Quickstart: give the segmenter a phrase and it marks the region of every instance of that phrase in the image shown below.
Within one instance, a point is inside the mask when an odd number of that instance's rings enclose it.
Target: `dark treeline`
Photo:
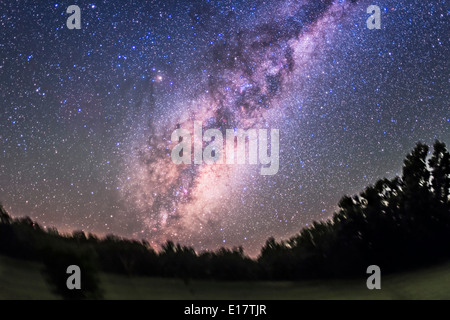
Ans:
[[[96,292],[95,285],[96,270],[121,274],[166,277],[177,277],[186,279],[247,280],[267,279],[276,280],[293,280],[309,278],[364,275],[368,265],[378,264],[384,272],[388,272],[443,261],[450,258],[450,156],[445,144],[437,141],[434,145],[434,150],[428,160],[429,147],[419,142],[404,161],[402,176],[389,180],[383,178],[354,197],[344,196],[339,203],[340,210],[328,221],[316,222],[288,240],[280,241],[270,238],[263,247],[258,259],[251,259],[245,255],[242,248],[228,249],[223,248],[217,251],[196,253],[192,248],[179,245],[168,241],[158,253],[145,241],[128,240],[111,235],[101,239],[78,230],[71,235],[62,235],[55,229],[45,230],[29,218],[12,219],[1,206],[0,211],[0,254],[17,258],[44,262],[49,278],[58,270],[63,269],[64,278],[66,264],[77,264],[84,270],[92,270],[93,292]]]

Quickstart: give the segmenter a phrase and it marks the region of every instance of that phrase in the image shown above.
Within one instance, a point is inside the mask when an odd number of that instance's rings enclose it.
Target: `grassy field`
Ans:
[[[136,277],[129,277],[110,274],[101,274],[101,286],[104,291],[105,299],[231,299],[365,299],[450,299],[450,263],[439,266],[418,271],[386,276],[382,277],[382,290],[367,290],[364,279],[358,280],[310,281],[300,282],[232,282],[193,281],[186,283],[177,279],[171,279]],[[9,299],[59,299],[50,290],[41,273],[42,266],[37,263],[22,261],[0,256],[0,300]]]

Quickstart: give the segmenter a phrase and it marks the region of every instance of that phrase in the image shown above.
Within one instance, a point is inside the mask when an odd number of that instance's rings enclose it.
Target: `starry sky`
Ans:
[[[156,247],[168,239],[203,250],[242,245],[248,254],[255,256],[267,238],[285,239],[317,220],[330,218],[343,194],[354,194],[383,177],[391,178],[401,173],[402,160],[418,140],[431,145],[436,138],[450,144],[450,42],[449,3],[445,1],[402,0],[338,1],[291,0],[195,1],[22,1],[0,1],[0,200],[13,216],[29,216],[45,227],[54,227],[63,232],[82,230],[102,236],[111,233],[129,238],[146,239]],[[280,169],[274,176],[261,176],[256,165],[175,165],[170,159],[172,131],[179,127],[191,130],[194,121],[201,121],[205,129],[280,129]],[[74,4],[81,8],[81,30],[68,30],[66,8]],[[366,8],[373,4],[381,8],[381,30],[368,30]]]

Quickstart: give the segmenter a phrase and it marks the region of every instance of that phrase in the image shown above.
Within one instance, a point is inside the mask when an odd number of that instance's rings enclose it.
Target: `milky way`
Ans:
[[[382,177],[392,177],[400,173],[402,158],[420,140],[431,144],[435,138],[450,143],[449,78],[449,7],[444,1],[292,1],[154,2],[136,1],[126,5],[116,1],[81,1],[82,30],[67,30],[65,9],[72,3],[58,2],[37,5],[29,1],[2,5],[0,72],[2,101],[0,123],[0,199],[14,215],[29,215],[45,226],[55,226],[64,231],[79,229],[100,234],[114,233],[122,236],[148,239],[156,246],[170,239],[202,250],[241,245],[254,256],[268,237],[287,238],[315,220],[330,218],[341,195],[355,193]],[[204,129],[280,129],[280,170],[274,176],[262,176],[255,165],[176,165],[170,160],[171,149],[178,141],[170,141],[172,131],[179,127],[192,131],[194,121],[201,121]],[[372,4],[381,7],[381,30],[368,30],[366,8]]]

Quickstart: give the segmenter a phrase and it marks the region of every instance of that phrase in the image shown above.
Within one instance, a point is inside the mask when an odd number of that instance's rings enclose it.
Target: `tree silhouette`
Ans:
[[[429,161],[429,165],[432,171],[432,186],[434,193],[435,199],[443,204],[447,204],[449,200],[450,184],[450,155],[446,148],[445,143],[437,141],[434,144],[434,151],[432,156]]]
[[[91,285],[90,297],[100,297],[96,276],[97,270],[132,275],[183,278],[187,284],[189,279],[248,280],[264,279],[277,280],[354,276],[364,274],[368,265],[377,264],[386,272],[393,272],[450,259],[450,155],[444,143],[436,141],[430,156],[428,146],[419,142],[404,160],[401,177],[378,180],[357,195],[342,197],[338,204],[340,209],[327,221],[315,222],[287,240],[279,241],[269,237],[256,260],[245,256],[242,246],[232,249],[222,248],[213,252],[196,252],[193,248],[167,241],[157,253],[147,241],[128,240],[112,235],[101,238],[77,230],[70,235],[62,235],[55,228],[45,230],[29,218],[11,218],[4,208],[0,205],[0,254],[7,255],[17,258],[40,261],[44,263],[49,282],[66,298],[84,298],[88,297],[65,292],[61,286],[62,278],[67,279],[65,272],[66,264],[76,261],[87,270]]]

